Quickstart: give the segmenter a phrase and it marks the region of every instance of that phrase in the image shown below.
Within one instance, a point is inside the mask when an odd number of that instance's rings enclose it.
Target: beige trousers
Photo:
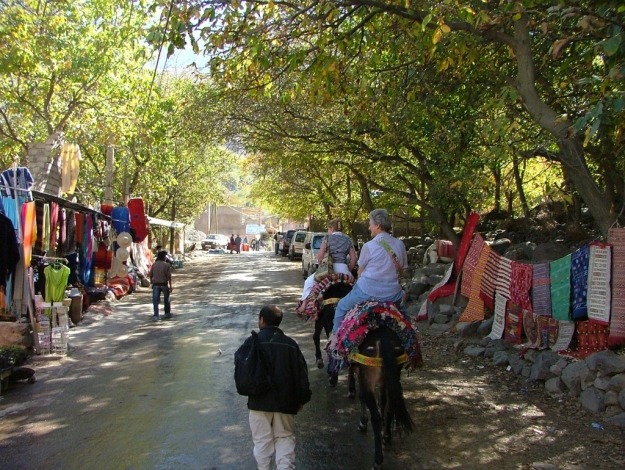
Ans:
[[[272,466],[272,457],[275,455],[277,470],[282,470],[295,469],[295,446],[294,423],[294,415],[286,414],[275,412],[267,412],[250,410],[249,415],[249,420],[254,446],[253,452],[259,470],[271,470]]]

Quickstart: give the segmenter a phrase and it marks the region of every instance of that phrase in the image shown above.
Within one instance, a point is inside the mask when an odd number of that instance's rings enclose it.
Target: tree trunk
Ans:
[[[519,161],[516,153],[513,153],[512,160],[513,158],[513,172],[517,191],[521,205],[524,217],[529,219],[530,215],[530,212],[525,193],[524,192],[523,183],[519,167]]]
[[[544,102],[538,94],[535,85],[535,71],[532,55],[527,16],[523,14],[520,19],[515,21],[514,40],[511,44],[515,52],[517,63],[517,85],[525,107],[527,111],[538,124],[554,136],[560,151],[559,155],[563,165],[568,171],[577,191],[584,201],[593,217],[598,228],[605,234],[615,219],[615,215],[611,213],[609,200],[594,180],[587,166],[581,141],[574,131],[573,123],[563,119],[558,113]]]

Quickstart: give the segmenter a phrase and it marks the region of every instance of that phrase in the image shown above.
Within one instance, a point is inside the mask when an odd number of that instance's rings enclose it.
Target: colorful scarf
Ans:
[[[572,316],[574,320],[583,320],[587,319],[587,296],[588,280],[589,258],[589,245],[585,245],[571,254],[571,272],[572,294]]]
[[[601,243],[591,243],[589,257],[587,304],[588,315],[588,319],[604,325],[608,325],[610,318],[610,308],[611,294],[610,285],[611,249],[610,245]]]
[[[625,228],[611,228],[608,232],[608,243],[612,245],[612,264],[611,268],[612,276],[612,299],[610,325],[608,341],[608,347],[617,346],[625,343]]]
[[[549,263],[541,263],[539,264],[532,265],[533,274],[532,279],[532,306],[533,312],[537,315],[551,316],[551,301],[550,286]]]
[[[571,271],[571,254],[554,261],[550,262],[551,305],[553,318],[561,320],[570,320],[569,312],[570,308],[570,299],[571,287],[570,283]]]

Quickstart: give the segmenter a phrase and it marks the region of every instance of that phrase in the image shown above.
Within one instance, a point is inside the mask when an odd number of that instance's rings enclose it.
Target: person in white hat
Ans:
[[[153,318],[154,322],[159,320],[159,312],[160,294],[163,293],[164,308],[165,312],[164,318],[168,319],[172,317],[171,313],[170,294],[173,290],[171,273],[173,268],[166,260],[167,256],[167,252],[163,250],[157,253],[157,259],[148,272],[148,276],[152,285],[153,293],[152,299],[153,301],[153,310],[154,314]]]

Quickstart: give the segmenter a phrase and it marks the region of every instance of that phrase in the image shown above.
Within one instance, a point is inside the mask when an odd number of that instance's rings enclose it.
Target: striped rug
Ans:
[[[499,259],[498,274],[496,283],[495,288],[496,292],[504,296],[505,298],[510,299],[510,288],[512,268],[512,261],[500,255]]]
[[[495,287],[497,279],[499,266],[499,258],[502,256],[494,250],[489,247],[489,256],[480,288],[480,297],[488,308],[492,311],[494,308]]]
[[[590,246],[589,261],[587,303],[588,319],[603,325],[609,325],[610,315],[611,291],[610,281],[611,265],[611,249],[610,245],[602,243],[592,243]]]
[[[478,233],[476,233],[473,239],[473,241],[465,259],[462,271],[461,290],[461,294],[469,298],[471,291],[471,287],[474,272],[480,257],[481,252],[485,244],[483,237]]]
[[[610,328],[608,339],[608,346],[615,346],[625,344],[625,228],[611,228],[608,232],[608,243],[612,245],[612,264],[611,268],[612,276],[612,290]]]
[[[480,290],[481,282],[488,260],[489,248],[485,244],[483,249],[481,250],[480,257],[473,273],[473,280],[471,284],[471,290],[469,296],[469,301],[465,309],[458,320],[461,322],[469,322],[481,320],[485,319],[484,303],[480,297]]]
[[[533,271],[531,296],[533,312],[537,315],[551,316],[551,305],[550,284],[549,263],[540,263],[532,266]]]

